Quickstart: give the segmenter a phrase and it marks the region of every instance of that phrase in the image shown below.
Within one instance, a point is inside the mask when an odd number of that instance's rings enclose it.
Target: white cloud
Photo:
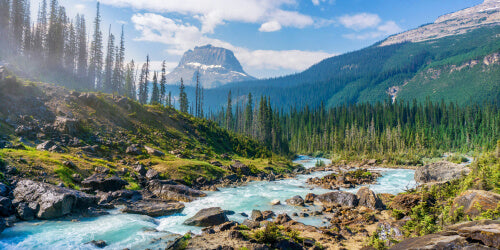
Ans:
[[[238,59],[246,69],[283,69],[297,71],[301,71],[318,62],[328,57],[334,56],[335,54],[317,51],[281,50],[283,51],[269,50],[252,50],[242,47],[238,47],[224,41],[205,36],[202,30],[195,26],[187,24],[156,14],[150,13],[133,15],[132,20],[137,30],[141,32],[141,36],[135,40],[145,41],[158,42],[168,45],[167,53],[174,55],[182,55],[186,50],[191,49],[197,46],[208,44],[229,49],[233,51]]]
[[[359,13],[361,14],[351,15],[345,15],[339,18],[340,23],[346,27],[352,29],[356,30],[360,30],[377,26],[381,21],[381,19],[377,14],[363,13]]]
[[[388,21],[376,27],[375,30],[365,32],[361,33],[355,33],[347,34],[343,35],[343,37],[354,40],[360,40],[373,39],[380,38],[398,33],[404,30],[393,21]]]
[[[157,13],[178,13],[191,16],[197,16],[202,25],[201,29],[202,33],[213,33],[216,26],[223,24],[226,21],[234,21],[248,23],[264,24],[272,21],[277,22],[280,26],[302,28],[314,24],[313,18],[295,11],[285,10],[284,7],[289,6],[295,6],[298,4],[296,0],[214,0],[170,0],[166,1],[162,0],[102,0],[101,3],[121,7],[130,7],[141,10],[146,10]]]
[[[264,32],[272,32],[280,30],[282,28],[279,22],[275,21],[271,21],[269,22],[263,23],[259,29],[259,31]]]

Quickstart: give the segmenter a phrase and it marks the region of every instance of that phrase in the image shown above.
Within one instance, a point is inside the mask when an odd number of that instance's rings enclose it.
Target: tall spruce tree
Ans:
[[[125,47],[124,28],[122,24],[122,27],[119,47],[116,48],[116,52],[115,55],[116,56],[112,80],[113,93],[125,94],[124,93],[124,74]]]
[[[104,67],[104,69],[103,90],[107,92],[112,92],[113,90],[112,82],[113,72],[113,67],[115,51],[114,40],[114,36],[111,32],[111,24],[109,27],[108,37],[107,50]]]
[[[125,76],[125,87],[124,85],[125,95],[128,97],[135,100],[136,99],[136,95],[135,76],[135,64],[133,60],[131,62],[127,64]]]
[[[102,33],[100,30],[101,21],[100,10],[100,5],[97,1],[96,12],[96,16],[94,20],[94,28],[93,39],[91,43],[90,50],[90,55],[88,71],[89,85],[89,89],[96,89],[94,88],[101,89],[102,87],[102,75],[103,57],[102,46],[103,48],[102,41]]]
[[[165,105],[166,105],[166,68],[166,64],[165,59],[162,63],[161,75],[160,84],[160,104]]]
[[[153,84],[151,98],[151,104],[155,105],[160,103],[160,90],[158,84],[157,72],[154,72],[153,77]]]
[[[179,91],[180,90],[179,98],[180,110],[180,111],[184,113],[188,113],[189,107],[187,95],[185,91],[185,88],[182,77],[181,79]]]
[[[232,129],[233,114],[232,109],[232,101],[231,90],[229,90],[227,98],[226,118],[226,126],[228,129]]]
[[[76,68],[77,66],[76,75],[78,80],[80,84],[80,88],[85,89],[91,89],[90,81],[87,77],[87,73],[88,63],[87,65],[88,55],[87,36],[86,23],[84,15],[76,15],[76,30],[77,36],[76,34],[77,43],[76,41],[77,47],[77,53]]]

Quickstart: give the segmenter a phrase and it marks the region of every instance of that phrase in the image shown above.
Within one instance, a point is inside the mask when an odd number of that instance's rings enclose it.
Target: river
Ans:
[[[306,175],[300,175],[292,179],[287,179],[270,182],[265,181],[251,182],[241,186],[222,188],[217,192],[207,192],[207,196],[186,204],[184,211],[180,214],[156,218],[152,218],[147,216],[121,213],[119,209],[111,210],[109,215],[92,218],[85,218],[78,221],[64,220],[38,221],[16,223],[14,227],[6,229],[0,236],[0,249],[95,249],[92,245],[84,243],[94,240],[105,240],[108,244],[107,249],[129,249],[160,248],[164,242],[176,237],[176,234],[183,234],[189,231],[196,233],[201,233],[201,228],[183,225],[182,223],[201,209],[211,207],[220,207],[225,210],[230,210],[236,213],[228,216],[230,220],[241,222],[245,219],[240,213],[251,214],[252,209],[265,210],[273,210],[275,214],[299,212],[303,209],[286,205],[285,200],[296,195],[304,196],[308,193],[320,194],[333,191],[320,188],[313,188],[306,185],[306,179],[313,177],[321,177],[330,173],[326,172],[316,172]],[[377,169],[382,175],[376,183],[368,186],[377,193],[389,193],[396,194],[415,186],[414,177],[414,170],[404,169]],[[325,218],[321,216],[312,216],[307,218],[293,217],[291,218],[309,225],[319,226],[325,224]],[[313,167],[318,160],[330,163],[328,159],[301,156],[294,162],[302,164],[307,168]],[[278,198],[283,205],[271,206],[269,202]],[[357,192],[357,189],[346,189],[343,191]],[[310,211],[320,208],[313,206],[309,206]]]

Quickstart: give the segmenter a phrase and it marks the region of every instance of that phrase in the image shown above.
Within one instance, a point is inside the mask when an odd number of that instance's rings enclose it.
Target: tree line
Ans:
[[[490,102],[465,106],[452,103],[426,101],[422,103],[416,101],[410,102],[388,100],[384,102],[356,104],[347,104],[327,109],[323,103],[317,108],[313,109],[306,106],[302,108],[292,108],[288,111],[272,109],[269,98],[262,96],[255,105],[251,94],[243,101],[234,102],[229,91],[227,106],[209,117],[222,126],[235,132],[242,133],[257,139],[276,152],[287,153],[294,152],[308,154],[319,152],[347,155],[417,154],[431,155],[450,150],[462,151],[493,150],[500,136],[500,115],[499,104]]]

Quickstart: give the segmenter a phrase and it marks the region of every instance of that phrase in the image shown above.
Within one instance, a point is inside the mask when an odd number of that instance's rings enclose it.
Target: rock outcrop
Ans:
[[[177,184],[170,181],[153,180],[148,183],[147,189],[158,197],[165,200],[169,200],[189,202],[193,201],[197,198],[206,196],[206,194],[198,190],[193,189],[188,187],[184,185]]]
[[[228,219],[226,215],[223,210],[219,207],[213,207],[211,208],[202,209],[192,217],[188,219],[183,223],[187,225],[206,227],[218,225],[228,221]]]
[[[492,192],[481,190],[467,190],[458,196],[454,199],[450,213],[452,216],[459,209],[461,209],[463,214],[468,216],[472,218],[487,210],[493,210],[500,206],[500,195]]]
[[[358,198],[354,194],[346,192],[340,191],[334,191],[336,192],[331,192],[319,195],[314,199],[314,204],[316,205],[320,205],[326,207],[340,206],[351,207],[356,207],[358,204]]]
[[[34,212],[37,218],[42,219],[51,219],[61,217],[73,213],[78,213],[85,212],[88,208],[96,205],[97,199],[96,197],[77,191],[48,184],[25,179],[18,181],[13,192],[14,198],[14,203],[27,203],[29,207],[34,208]]]
[[[451,226],[445,231],[439,233],[426,235],[421,237],[407,239],[393,246],[391,249],[393,250],[430,249],[500,249],[500,222],[491,220],[482,220],[462,223]]]
[[[181,203],[177,202],[168,202],[161,200],[141,200],[133,203],[127,204],[121,211],[126,213],[139,214],[147,215],[153,217],[157,217],[170,215],[182,212],[185,206]]]
[[[376,194],[371,190],[367,187],[361,187],[356,194],[357,198],[358,197],[359,201],[358,205],[360,206],[364,206],[371,209],[375,210],[379,210],[384,208],[384,206],[382,202]]]
[[[453,180],[461,177],[468,174],[471,170],[469,168],[462,165],[449,162],[445,161],[434,163],[418,168],[415,172],[415,181],[419,183],[444,182]]]
[[[105,174],[97,173],[87,178],[81,182],[82,186],[87,189],[93,191],[101,191],[105,192],[121,190],[122,189],[127,185],[128,185],[128,182],[116,176],[113,176],[108,178]]]

